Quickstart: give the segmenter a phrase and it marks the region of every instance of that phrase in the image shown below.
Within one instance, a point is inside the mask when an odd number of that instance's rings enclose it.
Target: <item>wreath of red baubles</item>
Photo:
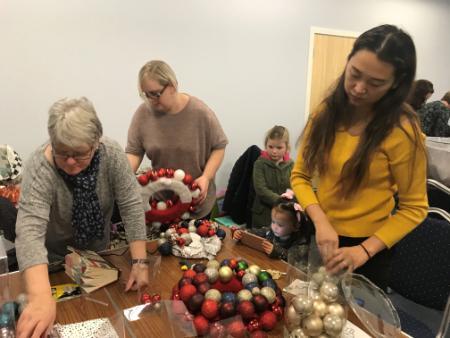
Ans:
[[[197,184],[191,175],[186,173],[180,169],[176,170],[172,169],[161,168],[157,170],[150,170],[137,176],[138,183],[142,186],[141,193],[143,200],[149,203],[144,203],[146,222],[155,226],[159,226],[163,224],[177,223],[183,220],[190,218],[190,212],[195,212],[195,200],[200,196],[200,190]],[[164,191],[171,191],[175,194],[169,199],[165,200],[158,199],[155,195]]]
[[[182,300],[193,317],[193,323],[199,336],[208,335],[212,337],[226,336],[226,332],[234,337],[246,337],[246,332],[250,332],[251,337],[267,337],[265,331],[270,331],[275,327],[278,321],[282,320],[285,302],[280,289],[267,271],[262,270],[256,265],[248,265],[246,261],[232,258],[223,260],[220,264],[217,260],[210,260],[206,265],[202,263],[193,265],[189,270],[184,271],[183,276],[173,288],[171,300]]]

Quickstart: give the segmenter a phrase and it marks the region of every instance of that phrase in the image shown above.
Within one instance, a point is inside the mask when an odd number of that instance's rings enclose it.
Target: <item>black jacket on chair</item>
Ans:
[[[224,199],[223,205],[223,209],[237,224],[247,223],[248,226],[251,226],[251,208],[255,194],[253,184],[252,176],[254,163],[261,153],[260,147],[252,145],[241,155],[234,165],[230,177]]]

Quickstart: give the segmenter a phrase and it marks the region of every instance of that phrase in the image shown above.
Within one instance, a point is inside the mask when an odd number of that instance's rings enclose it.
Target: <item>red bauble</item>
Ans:
[[[179,228],[177,231],[178,234],[180,235],[185,233],[189,233],[189,230],[186,228]]]
[[[259,323],[258,319],[253,319],[248,323],[247,328],[247,329],[249,332],[253,332],[255,331],[260,330],[260,321]]]
[[[174,176],[174,169],[169,169],[171,168],[167,169],[166,170],[166,176],[169,178],[173,178]]]
[[[140,300],[141,304],[146,304],[151,303],[151,296],[147,293],[145,292],[141,294]]]
[[[185,271],[184,270],[183,277],[193,279],[195,277],[196,273],[194,270],[190,269]]]
[[[209,323],[207,319],[203,316],[201,315],[199,315],[194,318],[193,322],[198,335],[205,335],[208,333],[209,329]]]
[[[186,174],[184,178],[183,179],[183,183],[185,183],[187,185],[191,184],[191,183],[193,180],[192,176],[190,174]]]
[[[197,234],[201,236],[202,237],[206,237],[208,235],[209,227],[205,225],[202,225],[197,228]]]
[[[156,170],[152,170],[150,174],[148,174],[148,175],[152,181],[156,181],[158,178],[158,174]]]
[[[272,304],[271,307],[272,312],[276,315],[277,319],[277,320],[281,320],[283,317],[283,309],[278,305]]]
[[[208,237],[211,237],[215,235],[216,233],[217,232],[213,229],[209,229],[207,235],[208,233]]]
[[[209,319],[212,319],[217,316],[218,312],[218,303],[215,301],[211,299],[205,299],[201,307],[201,312],[203,316]]]
[[[240,281],[245,274],[246,274],[245,270],[239,270],[236,274],[237,277]]]
[[[197,286],[203,283],[208,282],[208,277],[205,272],[201,272],[196,274],[193,280],[193,284]]]
[[[253,338],[267,338],[268,336],[264,331],[258,330],[259,331],[255,331],[250,334],[250,337]]]
[[[208,282],[204,282],[204,283],[199,284],[197,287],[198,292],[202,294],[205,294],[210,288],[210,284]]]
[[[177,292],[173,292],[172,294],[172,298],[170,299],[175,300],[181,300],[178,290]]]
[[[160,168],[157,173],[157,176],[160,177],[164,177],[166,174],[166,170],[164,168]]]
[[[190,190],[194,191],[195,190],[200,187],[198,185],[196,182],[193,182],[190,186]]]
[[[157,303],[161,301],[161,295],[157,294],[153,294],[155,295],[152,295],[152,302],[153,302]]]
[[[150,203],[152,209],[156,209],[157,207],[157,200],[153,199],[152,199]]]
[[[195,293],[190,299],[188,303],[188,309],[193,313],[194,313],[198,312],[201,308],[202,304],[204,300],[204,296],[202,294],[198,293]]]
[[[179,292],[181,300],[186,303],[189,301],[189,300],[197,291],[194,285],[190,284],[186,285],[185,284],[182,288],[181,286],[180,292]]]
[[[190,205],[188,210],[190,210],[188,211],[192,213],[195,212],[196,209],[194,205],[192,203],[191,207]]]
[[[177,237],[176,242],[179,247],[183,247],[185,243],[186,242],[184,238],[178,238]]]
[[[235,315],[236,311],[236,307],[234,303],[230,302],[225,302],[224,304],[223,302],[220,308],[220,315],[223,319],[231,317]]]
[[[252,300],[254,305],[255,305],[255,309],[257,313],[261,313],[265,311],[269,308],[269,304],[267,300],[264,296],[260,295],[255,295]]]
[[[192,279],[190,278],[183,277],[179,280],[178,287],[180,289],[184,286],[190,284],[192,284]]]
[[[265,311],[260,317],[259,319],[261,326],[262,329],[266,331],[270,331],[271,330],[275,327],[277,322],[277,318],[275,314],[273,312],[269,311]]]
[[[143,174],[139,176],[138,175],[138,180],[139,184],[143,186],[147,184],[149,180],[147,176],[148,175]]]
[[[230,259],[229,263],[229,267],[234,270],[237,266],[238,261],[236,259],[232,258],[233,259]],[[245,274],[245,272],[243,269],[242,272],[243,270]]]
[[[248,300],[244,301],[243,301],[239,304],[237,309],[238,311],[241,315],[244,320],[249,320],[255,317],[255,311],[254,304],[250,301],[246,301]]]
[[[167,201],[165,202],[168,209],[169,208],[173,207],[173,202],[170,198],[169,200],[165,200]]]
[[[234,320],[227,326],[228,332],[232,337],[238,338],[245,337],[246,331],[246,329],[244,323],[240,320]]]
[[[219,278],[215,283],[211,285],[211,288],[213,288],[218,290],[223,293],[224,292],[230,292],[237,293],[244,288],[241,282],[234,276],[233,276],[231,280],[229,282],[225,283],[221,282]]]
[[[209,335],[211,338],[223,338],[227,337],[227,332],[225,326],[218,322],[214,322],[216,323],[211,324],[210,328]]]

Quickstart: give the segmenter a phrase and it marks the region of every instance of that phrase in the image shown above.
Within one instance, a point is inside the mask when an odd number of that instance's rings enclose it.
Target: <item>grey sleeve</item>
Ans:
[[[25,166],[21,188],[21,194],[17,219],[16,224],[16,239],[15,243],[18,262],[21,271],[38,264],[48,264],[47,251],[45,246],[45,242],[50,211],[51,201],[53,195],[52,182],[53,181],[49,172],[43,168],[39,168],[34,166],[31,158],[29,163]]]
[[[137,180],[131,169],[125,154],[118,144],[112,150],[112,156],[110,164],[111,176],[113,186],[114,196],[118,206],[122,220],[124,224],[128,242],[139,240],[146,240],[146,230],[144,210]]]

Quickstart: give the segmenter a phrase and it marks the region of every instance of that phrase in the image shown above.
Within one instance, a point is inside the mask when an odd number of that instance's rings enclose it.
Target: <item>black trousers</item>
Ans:
[[[392,254],[392,250],[384,249],[370,259],[361,267],[355,270],[354,272],[365,276],[381,289],[387,291],[389,280],[390,265]],[[359,244],[368,238],[355,238],[349,237],[339,236],[339,247],[345,247],[354,246]]]

